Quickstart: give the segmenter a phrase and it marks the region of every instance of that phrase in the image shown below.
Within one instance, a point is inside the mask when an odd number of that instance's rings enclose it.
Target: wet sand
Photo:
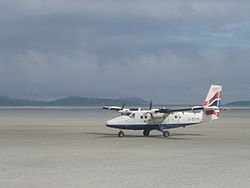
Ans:
[[[165,139],[160,132],[152,131],[150,137],[143,137],[141,131],[125,131],[125,137],[121,138],[116,137],[118,130],[105,127],[105,121],[117,115],[116,113],[90,109],[0,109],[0,187],[108,187],[209,187],[250,187],[250,110],[232,110],[223,113],[221,120],[189,127],[170,130],[171,136]]]

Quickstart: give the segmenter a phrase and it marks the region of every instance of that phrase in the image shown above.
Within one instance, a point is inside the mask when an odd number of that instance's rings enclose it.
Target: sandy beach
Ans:
[[[250,161],[250,109],[223,111],[221,119],[213,122],[182,128],[170,130],[171,136],[165,139],[160,132],[152,131],[150,137],[143,137],[141,131],[125,131],[125,137],[121,138],[116,137],[118,130],[105,127],[104,125],[107,120],[118,115],[113,112],[102,111],[97,108],[70,109],[64,108],[44,109],[38,108],[30,109],[0,108],[0,187],[105,187],[206,187],[249,187]]]

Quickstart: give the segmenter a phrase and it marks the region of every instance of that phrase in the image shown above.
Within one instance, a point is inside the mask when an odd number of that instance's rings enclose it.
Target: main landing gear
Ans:
[[[163,136],[165,137],[169,137],[170,135],[169,131],[163,131]]]
[[[144,136],[149,136],[150,130],[144,130],[143,133]]]
[[[124,133],[121,129],[118,134],[118,137],[124,137]]]
[[[143,134],[145,137],[149,136],[150,130],[145,130],[144,129]],[[169,131],[162,131],[164,137],[169,137],[170,135]],[[118,134],[118,137],[124,137],[125,134],[124,133],[121,129]]]

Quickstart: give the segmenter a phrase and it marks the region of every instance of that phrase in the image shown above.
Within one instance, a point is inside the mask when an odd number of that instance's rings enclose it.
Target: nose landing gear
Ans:
[[[124,133],[121,129],[118,134],[118,137],[123,137],[124,135]]]

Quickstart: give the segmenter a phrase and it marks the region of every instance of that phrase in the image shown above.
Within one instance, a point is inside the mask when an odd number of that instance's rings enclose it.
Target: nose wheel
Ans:
[[[121,130],[118,134],[118,137],[123,137],[124,136],[124,132],[122,131]]]

